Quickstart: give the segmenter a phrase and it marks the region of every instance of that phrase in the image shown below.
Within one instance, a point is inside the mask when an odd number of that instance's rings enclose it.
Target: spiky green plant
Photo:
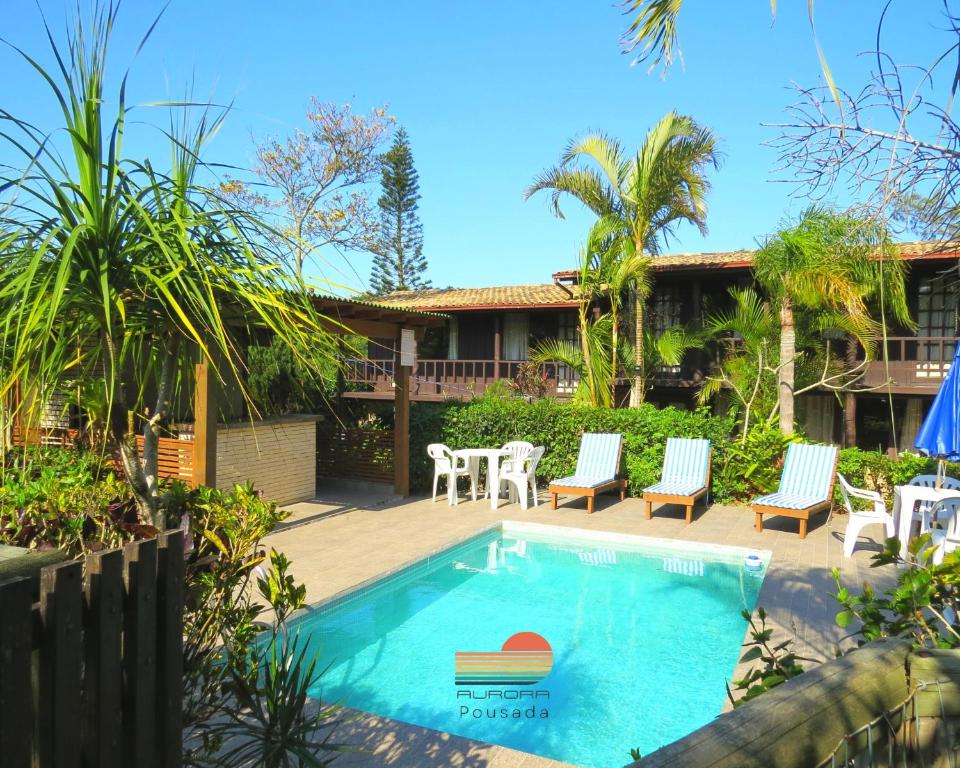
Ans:
[[[0,374],[0,388],[5,395],[19,382],[40,403],[66,379],[103,378],[109,400],[107,434],[118,451],[144,521],[160,527],[164,523],[157,477],[157,448],[161,425],[169,417],[182,372],[196,361],[207,361],[221,381],[243,388],[241,345],[251,327],[265,328],[289,345],[307,362],[333,358],[334,344],[313,308],[305,284],[290,277],[279,265],[258,222],[227,207],[203,181],[202,149],[222,125],[224,114],[215,115],[204,105],[185,103],[165,105],[180,114],[166,134],[171,156],[169,168],[162,172],[149,160],[134,161],[125,154],[124,139],[128,127],[127,74],[111,98],[106,89],[108,50],[120,3],[106,0],[85,16],[79,12],[65,42],[58,42],[44,21],[54,65],[48,69],[27,52],[16,49],[37,75],[57,107],[63,122],[45,129],[0,108],[0,138],[23,162],[0,178],[5,205],[0,210],[0,342],[6,366]],[[145,449],[140,457],[128,423],[142,423]],[[145,45],[159,16],[139,44]],[[199,108],[200,118],[191,122],[191,111]]]

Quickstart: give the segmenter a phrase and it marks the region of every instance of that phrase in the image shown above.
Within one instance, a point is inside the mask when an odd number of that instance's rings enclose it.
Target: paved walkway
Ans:
[[[595,514],[587,515],[584,500],[562,500],[559,510],[551,511],[548,501],[526,511],[503,500],[495,512],[487,501],[462,501],[454,508],[441,499],[391,499],[386,491],[331,484],[321,488],[317,500],[288,507],[292,514],[266,542],[291,557],[295,577],[307,585],[309,603],[321,602],[466,538],[505,519],[762,549],[773,553],[757,604],[765,608],[772,624],[796,637],[796,650],[803,655],[826,660],[834,657],[837,645],[854,645],[834,623],[837,606],[831,568],[839,568],[844,586],[858,591],[866,580],[882,589],[894,582],[893,568],[871,569],[869,557],[880,549],[883,532],[879,526],[867,528],[854,558],[843,558],[842,547],[846,518],[818,516],[805,540],[799,540],[796,520],[769,517],[761,534],[753,529],[753,515],[747,508],[715,505],[706,510],[698,509],[691,526],[684,523],[682,508],[655,507],[653,520],[646,520],[639,498],[620,502],[613,496],[599,498]],[[370,753],[348,756],[337,764],[355,766],[404,766],[435,765],[544,768],[556,762],[378,717],[362,716],[337,732],[336,739],[360,745]]]

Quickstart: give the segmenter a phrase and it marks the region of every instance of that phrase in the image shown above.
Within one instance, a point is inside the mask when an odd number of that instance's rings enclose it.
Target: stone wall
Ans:
[[[287,504],[314,498],[316,485],[316,416],[291,416],[261,421],[221,424],[217,427],[217,488],[230,489],[234,484],[252,481],[268,500]]]

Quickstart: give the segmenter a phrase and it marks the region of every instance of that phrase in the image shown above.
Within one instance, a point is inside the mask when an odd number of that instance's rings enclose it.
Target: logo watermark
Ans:
[[[533,686],[548,676],[553,668],[554,659],[552,648],[545,638],[535,632],[519,632],[508,638],[499,651],[486,652],[474,651],[455,652],[455,679],[460,717],[478,719],[545,719],[549,717],[548,704],[551,692],[544,689],[516,689],[522,686]]]

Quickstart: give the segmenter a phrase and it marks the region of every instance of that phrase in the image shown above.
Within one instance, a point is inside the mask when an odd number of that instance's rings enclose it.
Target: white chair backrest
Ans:
[[[864,489],[859,489],[851,486],[842,474],[837,473],[837,477],[839,481],[841,494],[844,504],[847,509],[848,513],[852,515],[862,511],[855,508],[851,499],[856,498],[872,502],[875,512],[886,513],[886,507],[881,495],[876,492]]]
[[[454,464],[454,457],[452,451],[445,444],[429,444],[427,447],[428,456],[433,459],[436,465],[442,469],[450,469]]]
[[[511,459],[521,461],[527,457],[534,449],[533,444],[525,441],[512,441],[505,444],[501,449],[511,452]]]
[[[528,477],[534,477],[538,464],[545,452],[545,446],[539,446],[535,447],[528,458],[528,463],[526,473]]]
[[[937,479],[937,475],[933,474],[917,475],[909,481],[908,485],[926,487],[935,487]],[[952,477],[944,477],[942,480],[942,488],[950,490],[960,490],[960,480]]]
[[[948,499],[938,503],[935,507],[936,517],[938,522],[944,527],[946,533],[946,537],[953,542],[960,543],[960,499]]]

